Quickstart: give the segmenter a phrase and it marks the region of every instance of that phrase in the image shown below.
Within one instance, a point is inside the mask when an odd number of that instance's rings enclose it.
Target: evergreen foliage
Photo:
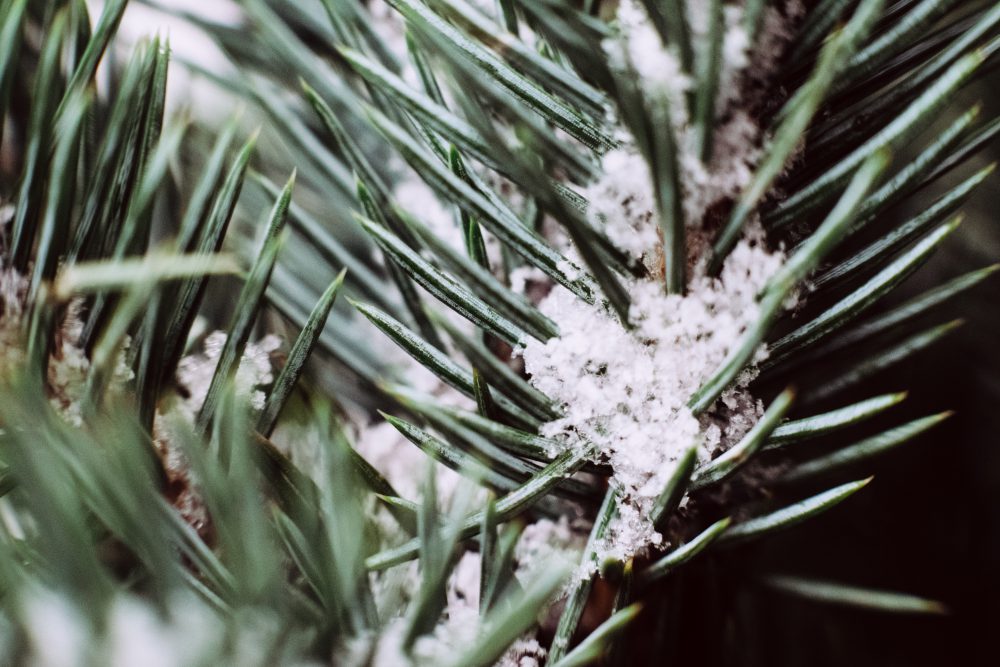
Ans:
[[[0,0],[0,218],[4,223],[0,283],[0,661],[11,664],[141,664],[153,654],[164,664],[548,664],[634,664],[668,652],[686,569],[694,560],[731,568],[730,577],[815,601],[902,613],[942,613],[942,604],[905,594],[732,565],[746,545],[843,503],[870,483],[868,463],[941,423],[948,411],[907,421],[892,416],[905,393],[876,394],[868,379],[940,342],[960,323],[935,321],[934,309],[990,277],[997,267],[979,267],[898,305],[879,304],[959,228],[961,204],[993,171],[965,166],[1000,128],[975,107],[955,109],[957,91],[999,63],[1000,7],[991,2],[818,0],[799,21],[789,2],[696,2],[707,23],[699,29],[688,2],[635,1],[692,87],[680,93],[650,84],[638,64],[605,47],[621,33],[615,0],[499,0],[484,7],[462,0],[387,0],[401,34],[391,44],[364,0],[241,0],[239,26],[181,14],[211,36],[235,66],[232,75],[181,62],[248,108],[221,128],[167,112],[169,42],[153,35],[126,58],[112,58],[127,0],[108,0],[94,17],[83,0]],[[753,301],[754,315],[716,367],[682,402],[694,419],[714,416],[735,385],[767,405],[725,450],[706,460],[685,441],[643,519],[665,539],[622,554],[611,535],[630,507],[599,442],[563,441],[543,429],[570,410],[525,373],[517,350],[558,339],[579,323],[547,312],[525,281],[568,294],[630,335],[643,327],[636,281],[657,281],[659,297],[680,300],[698,292],[692,280],[720,275],[742,238],[766,233],[767,248],[786,252]],[[763,73],[750,114],[765,134],[754,168],[740,188],[691,220],[685,172],[692,154],[708,170],[728,144],[717,111],[726,89],[725,12],[736,7],[750,45],[764,44],[770,15],[791,25],[774,71]],[[604,156],[632,141],[651,182],[658,249],[637,258],[593,214],[587,187],[602,175]],[[406,495],[356,444],[375,411],[434,463],[410,471],[420,496]],[[525,570],[514,553],[534,521],[574,517],[580,549]],[[448,618],[457,576],[467,554],[476,554],[478,605],[472,618]],[[954,170],[972,172],[910,221],[889,214]],[[416,177],[426,198],[409,205],[399,194],[400,182]],[[700,267],[687,260],[702,231],[708,233]],[[433,210],[444,210],[452,231],[431,219]],[[694,148],[676,130],[684,117]],[[282,354],[268,331],[283,333]]]

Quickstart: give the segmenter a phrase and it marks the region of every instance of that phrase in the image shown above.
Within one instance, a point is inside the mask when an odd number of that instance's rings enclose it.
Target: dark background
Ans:
[[[945,616],[900,616],[816,603],[757,587],[728,600],[742,622],[751,621],[753,627],[736,640],[737,655],[717,656],[721,663],[743,665],[998,665],[996,638],[1000,630],[1000,336],[1000,276],[995,275],[930,316],[931,324],[961,317],[966,323],[942,342],[867,383],[855,401],[882,391],[910,390],[910,395],[888,425],[949,409],[957,411],[953,417],[926,434],[889,453],[845,481],[874,473],[873,483],[825,515],[728,557],[727,567],[738,569],[745,563],[757,569],[912,593],[942,601],[950,610]],[[931,261],[894,293],[888,302],[895,303],[970,270],[1000,262],[1000,175],[994,173],[963,209],[967,219]],[[982,119],[1000,116],[1000,77],[995,72],[969,88],[948,112],[961,111],[977,100],[984,103]],[[709,612],[707,626],[692,622],[683,650],[686,664],[707,664],[701,652],[714,634],[732,632],[723,616]],[[1000,143],[994,141],[980,157],[894,214],[904,219],[934,198],[944,188],[1000,156]]]

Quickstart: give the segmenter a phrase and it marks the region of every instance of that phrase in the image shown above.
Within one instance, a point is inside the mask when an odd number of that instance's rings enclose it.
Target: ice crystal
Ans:
[[[590,203],[588,212],[596,224],[602,226],[608,237],[614,244],[634,257],[642,258],[656,252],[661,238],[656,222],[655,199],[650,180],[652,175],[646,162],[634,147],[612,149],[602,159],[602,177],[587,189],[586,195]]]
[[[545,662],[547,651],[536,639],[518,638],[494,666],[496,667],[541,667]]]

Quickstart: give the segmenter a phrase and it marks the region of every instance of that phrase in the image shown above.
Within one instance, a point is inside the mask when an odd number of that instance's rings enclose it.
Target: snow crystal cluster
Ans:
[[[471,551],[463,554],[449,577],[446,588],[446,604],[440,620],[431,633],[418,638],[408,655],[401,647],[407,619],[403,616],[390,619],[378,635],[355,638],[340,648],[336,658],[336,664],[387,667],[399,665],[429,666],[452,662],[457,654],[473,645],[481,626],[479,604],[481,555]],[[584,545],[585,533],[574,529],[566,517],[556,521],[541,519],[526,526],[515,548],[515,578],[523,584],[530,582],[555,563],[570,565],[578,562]],[[416,497],[421,476],[414,471],[426,470],[427,456],[386,423],[364,428],[357,441],[356,450],[384,474],[387,480],[405,497]],[[418,593],[421,581],[418,562],[372,575],[373,592],[380,609],[403,609]],[[527,635],[514,642],[497,663],[496,667],[541,667],[546,651],[533,636]],[[436,463],[436,485],[440,506],[448,508],[455,504],[462,484],[470,484],[455,472]],[[378,512],[375,518],[382,540],[388,545],[407,538],[384,512]]]
[[[468,616],[457,621],[447,620],[436,627],[434,633],[417,638],[409,654],[401,648],[406,625],[403,619],[397,619],[382,630],[377,638],[373,636],[353,638],[334,656],[334,664],[350,667],[398,667],[413,665],[430,667],[454,662],[457,651],[466,648],[475,640],[478,620],[478,613],[470,608]],[[493,667],[540,667],[545,664],[546,651],[536,639],[523,637],[515,640]],[[460,637],[462,642],[454,641]]]
[[[479,556],[470,552],[465,554],[459,562],[447,588],[447,604],[441,620],[431,633],[418,637],[408,655],[403,649],[402,642],[407,623],[404,617],[394,618],[375,636],[353,638],[340,648],[334,663],[348,667],[367,665],[374,667],[396,667],[404,664],[426,667],[452,663],[457,655],[475,644],[481,621],[478,606],[479,575],[480,569]],[[547,651],[531,635],[516,639],[493,667],[539,667],[544,664]]]
[[[694,393],[712,376],[759,315],[758,293],[784,261],[784,254],[768,249],[758,224],[752,223],[716,278],[705,275],[706,253],[713,231],[705,225],[708,210],[737,196],[750,180],[764,134],[751,113],[754,82],[772,71],[797,11],[766,9],[756,51],[751,54],[739,4],[724,6],[725,30],[712,158],[706,165],[694,151],[694,135],[684,101],[692,82],[681,70],[677,54],[664,46],[639,1],[620,0],[617,16],[619,35],[605,44],[613,63],[631,66],[647,90],[658,87],[668,95],[677,143],[684,216],[687,229],[689,282],[684,295],[666,295],[661,280],[664,258],[650,170],[625,129],[619,129],[622,145],[603,156],[601,176],[586,191],[592,223],[604,230],[612,242],[645,265],[653,278],[631,282],[630,331],[602,306],[589,306],[564,290],[553,290],[539,306],[543,312],[559,324],[561,335],[544,343],[530,340],[522,352],[531,383],[561,404],[564,415],[542,427],[542,433],[568,449],[596,443],[596,460],[609,463],[614,471],[610,482],[619,494],[618,513],[602,546],[604,557],[626,558],[663,543],[648,515],[682,455],[695,445],[701,464],[736,443],[759,419],[763,406],[745,390],[755,371],[750,366],[706,414],[695,416],[686,405]],[[695,43],[707,31],[707,3],[691,0],[686,4]],[[761,62],[773,68],[761,74]],[[755,362],[767,355],[762,346]]]
[[[624,500],[619,519],[612,527],[620,557],[630,556],[629,550],[661,542],[648,519],[648,512],[666,484],[678,459],[695,443],[702,463],[740,438],[757,421],[760,407],[742,389],[751,378],[748,374],[722,397],[727,420],[697,419],[686,405],[690,398],[721,364],[758,314],[757,291],[782,263],[782,255],[770,253],[759,243],[744,242],[738,245],[719,278],[696,277],[685,295],[665,295],[659,281],[637,281],[631,285],[632,304],[630,317],[635,329],[627,331],[613,314],[586,304],[565,290],[554,290],[542,304],[542,311],[560,324],[561,336],[544,343],[530,341],[524,349],[525,366],[533,385],[563,406],[563,417],[542,426],[542,435],[556,439],[566,448],[579,448],[592,441],[600,448],[599,459],[610,463],[614,471],[613,481]]]
[[[417,639],[409,656],[403,652],[401,644],[406,625],[404,616],[390,620],[378,636],[358,638],[343,646],[336,664],[382,667],[401,665],[433,665],[453,661],[457,653],[472,646],[480,627],[479,600],[481,558],[478,552],[465,552],[447,581],[447,604],[434,631]],[[365,427],[355,436],[356,450],[385,477],[404,498],[418,498],[428,461],[425,454],[386,422],[380,422]],[[543,518],[526,525],[515,548],[515,578],[523,584],[530,582],[555,563],[571,566],[578,562],[587,534],[573,525],[566,516],[556,521]],[[374,574],[372,584],[377,606],[382,609],[403,609],[418,593],[421,581],[418,562]],[[528,635],[517,640],[497,662],[497,667],[540,667],[544,662],[545,651],[534,637]],[[442,403],[474,409],[469,399],[419,369],[409,359],[409,366],[403,366],[405,373]],[[453,511],[468,482],[458,473],[440,464],[434,464],[439,505],[446,511]],[[384,546],[394,545],[408,538],[384,509],[373,509],[374,519]],[[471,500],[474,508],[486,501],[481,491]],[[437,384],[428,387],[429,379]]]
[[[183,404],[192,418],[203,404],[218,362],[227,339],[227,333],[216,330],[205,338],[202,352],[184,357],[178,364],[177,377],[178,383],[186,390],[187,396]],[[247,344],[235,376],[234,382],[236,393],[245,399],[254,410],[263,409],[265,402],[265,393],[259,388],[269,385],[273,380],[271,355],[279,349],[282,343],[279,337],[272,335],[267,335],[258,342]]]
[[[51,405],[71,424],[80,425],[87,378],[90,370],[90,362],[80,343],[83,325],[79,315],[79,303],[73,301],[67,309],[57,330],[49,356],[47,371],[47,391]],[[29,285],[28,279],[17,271],[0,265],[0,377],[11,378],[26,362],[26,351],[23,338]],[[123,349],[118,356],[110,386],[111,390],[118,390],[131,379],[132,373],[125,361],[125,353]]]
[[[617,15],[620,38],[609,41],[606,46],[612,63],[636,71],[646,89],[659,89],[667,94],[672,122],[676,133],[685,219],[690,226],[698,226],[707,208],[723,197],[734,197],[749,180],[760,151],[758,144],[760,131],[741,100],[740,78],[750,62],[749,43],[743,24],[741,6],[725,5],[723,14],[725,27],[716,109],[715,145],[710,163],[705,165],[696,153],[694,129],[688,117],[686,96],[692,91],[693,81],[683,72],[675,51],[665,47],[642,5],[636,0],[621,0]],[[623,147],[610,152],[604,157],[603,172],[606,176],[595,184],[596,190],[588,193],[590,201],[598,203],[594,213],[607,221],[609,236],[624,243],[623,249],[633,250],[638,241],[624,239],[637,233],[648,238],[635,223],[636,218],[628,214],[640,207],[653,208],[639,198],[653,194],[645,185],[649,178],[648,170],[626,136]],[[708,28],[708,4],[699,0],[688,0],[687,11],[694,43],[704,39]],[[617,209],[610,193],[617,193],[618,203],[625,206]],[[767,8],[767,15],[778,15],[775,9]]]
[[[197,489],[189,464],[183,452],[182,439],[175,431],[178,423],[190,426],[194,423],[206,397],[227,336],[224,332],[217,331],[208,335],[203,342],[203,351],[185,356],[179,362],[176,377],[179,393],[165,400],[155,415],[153,433],[154,445],[163,463],[171,502],[188,524],[199,532],[208,526],[208,515]],[[281,345],[281,338],[269,334],[257,342],[247,343],[234,380],[236,395],[254,410],[263,409],[266,397],[261,389],[274,381],[271,358]]]

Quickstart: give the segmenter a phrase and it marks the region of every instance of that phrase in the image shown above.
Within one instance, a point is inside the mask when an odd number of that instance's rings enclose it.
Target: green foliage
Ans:
[[[235,63],[238,77],[201,72],[251,106],[260,134],[237,117],[219,129],[179,121],[166,112],[169,45],[159,38],[140,43],[125,63],[107,57],[127,1],[107,2],[93,26],[84,1],[0,0],[0,147],[17,158],[0,175],[0,204],[10,204],[0,270],[12,286],[0,316],[5,345],[0,392],[0,572],[3,661],[16,662],[38,647],[32,610],[57,598],[83,638],[79,650],[99,663],[115,650],[109,631],[121,605],[146,604],[166,628],[190,615],[210,629],[192,664],[236,663],[248,652],[263,665],[343,658],[415,660],[442,620],[451,576],[464,553],[480,553],[479,623],[450,661],[457,665],[493,665],[538,619],[561,590],[567,595],[548,649],[548,664],[565,667],[624,658],[618,636],[638,617],[664,606],[656,585],[683,578],[691,560],[722,562],[728,551],[824,512],[866,486],[871,461],[932,428],[950,412],[886,427],[904,392],[857,400],[844,392],[939,341],[958,322],[928,324],[918,320],[988,277],[997,267],[979,268],[888,310],[879,304],[937,250],[958,225],[957,210],[993,167],[969,175],[914,218],[896,224],[889,212],[968,159],[1000,130],[1000,122],[961,108],[935,138],[924,132],[970,79],[996,62],[1000,10],[977,5],[955,17],[950,2],[819,1],[806,19],[769,91],[777,103],[757,111],[770,130],[757,168],[710,240],[709,271],[716,274],[753,217],[792,251],[758,297],[759,316],[726,360],[687,402],[694,415],[704,414],[769,345],[753,389],[770,407],[737,446],[700,465],[693,447],[679,459],[648,520],[668,537],[667,550],[648,561],[598,562],[620,499],[591,443],[563,453],[538,429],[565,409],[528,382],[509,352],[529,340],[551,341],[562,327],[512,284],[512,271],[538,268],[556,288],[632,321],[629,282],[647,271],[621,252],[588,214],[583,190],[617,142],[611,116],[631,131],[653,178],[667,293],[685,293],[688,237],[671,98],[610,57],[599,45],[616,30],[601,2],[501,0],[492,16],[460,0],[388,0],[405,21],[404,43],[419,82],[409,81],[360,0],[244,0],[245,24],[238,29],[188,15]],[[710,1],[704,40],[690,29],[685,2],[643,2],[651,21],[694,84],[688,104],[698,159],[708,166],[720,144],[715,133],[725,2]],[[375,410],[430,458],[466,478],[464,492],[442,509],[433,464],[419,499],[404,497],[351,446],[344,417]],[[578,569],[554,561],[523,582],[514,575],[523,521],[564,514],[567,501],[594,520]],[[941,605],[907,595],[775,575],[751,578],[784,593],[822,602],[912,613],[939,613]],[[240,382],[241,365],[258,332],[280,326],[294,343],[257,405]],[[749,469],[779,461],[773,500],[688,513],[684,504],[747,482]],[[372,337],[383,335],[439,381],[476,402],[471,412],[411,386]],[[417,177],[455,220],[459,249],[394,193],[395,181]],[[202,341],[206,321],[226,332],[200,399],[192,408],[181,375]],[[417,559],[420,585],[405,609],[372,590],[388,569]],[[588,635],[581,629],[599,575],[615,589],[615,606]],[[764,3],[750,1],[745,16],[748,35],[759,34]],[[846,468],[861,481],[836,480],[796,496],[798,486],[842,474]],[[555,227],[574,244],[569,257],[552,242]],[[194,498],[203,519],[184,515],[180,495]],[[808,453],[816,438],[838,441],[823,453]],[[107,86],[96,85],[100,62],[112,68]],[[818,362],[836,352],[840,361],[832,371]],[[387,540],[388,516],[404,531]]]

